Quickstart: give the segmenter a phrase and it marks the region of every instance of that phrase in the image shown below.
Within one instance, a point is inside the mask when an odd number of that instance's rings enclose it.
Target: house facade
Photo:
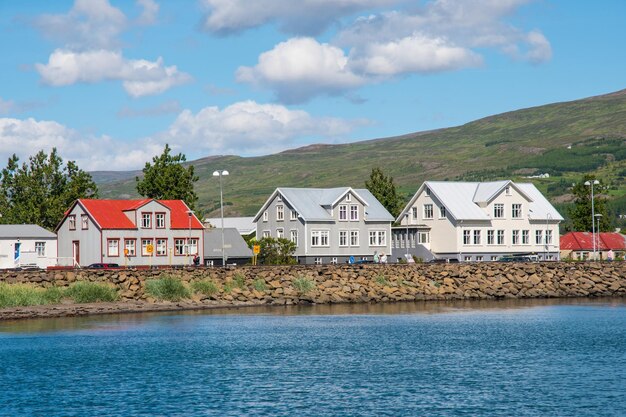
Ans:
[[[295,256],[300,264],[314,264],[345,263],[351,260],[372,259],[375,253],[391,254],[390,244],[392,216],[367,189],[354,189],[347,187],[325,189],[312,188],[277,188],[268,199],[254,218],[257,239],[268,237],[289,239],[296,244]]]
[[[44,269],[50,266],[55,266],[57,262],[57,236],[53,233],[37,225],[31,224],[24,224],[20,225],[0,225],[0,269],[32,267]]]
[[[529,183],[515,183],[511,181],[479,182],[449,182],[427,181],[422,184],[396,220],[401,226],[394,228],[392,241],[394,258],[403,258],[406,254],[418,256],[425,260],[438,259],[454,259],[460,261],[494,261],[505,255],[530,255],[539,260],[559,260],[559,223],[564,219],[534,185]]]
[[[594,234],[590,232],[569,232],[562,236],[560,240],[561,257],[576,260],[589,260],[593,259],[594,248],[597,260],[605,260],[609,258],[609,251],[613,252],[613,259],[618,257],[623,259],[626,254],[626,235],[618,233],[601,232]]]
[[[116,263],[122,266],[190,265],[194,256],[198,255],[203,259],[203,225],[184,202],[180,200],[156,200],[152,199],[134,200],[112,200],[80,199],[73,204],[57,227],[59,265],[70,266],[85,266],[95,263]]]

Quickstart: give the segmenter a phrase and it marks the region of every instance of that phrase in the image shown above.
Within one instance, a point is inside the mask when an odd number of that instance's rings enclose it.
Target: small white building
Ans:
[[[402,226],[394,228],[392,241],[394,258],[403,258],[407,253],[427,260],[436,259],[453,259],[461,261],[492,261],[507,255],[531,255],[539,260],[557,260],[559,256],[559,223],[564,219],[532,183],[515,183],[509,180],[491,182],[451,182],[427,181],[422,184],[396,220]]]
[[[22,225],[0,225],[0,269],[34,267],[41,268],[45,268],[57,265],[57,235],[37,225],[31,224],[24,224]]]

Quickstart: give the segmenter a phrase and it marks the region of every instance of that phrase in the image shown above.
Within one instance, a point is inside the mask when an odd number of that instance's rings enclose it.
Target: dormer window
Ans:
[[[351,202],[352,198],[351,200],[351,195],[349,192],[346,196],[346,202]]]
[[[152,213],[142,213],[141,222],[141,227],[144,228],[152,228],[151,222],[152,218]]]
[[[358,221],[359,219],[359,209],[358,205],[351,205],[350,208],[350,220],[353,221]]]
[[[277,205],[276,208],[277,212],[276,213],[277,216],[276,217],[277,221],[283,221],[284,219],[284,206],[282,205]]]
[[[156,228],[161,229],[165,228],[165,213],[156,213]]]

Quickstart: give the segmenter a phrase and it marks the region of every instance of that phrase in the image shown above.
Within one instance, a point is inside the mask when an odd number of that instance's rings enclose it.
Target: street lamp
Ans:
[[[597,251],[601,252],[600,247],[600,222],[601,218],[603,215],[599,213],[594,216],[596,218],[597,226],[596,230],[598,231],[597,236],[597,244],[594,246],[599,250]],[[595,253],[594,255],[594,261],[595,259]],[[594,244],[596,243],[594,240]]]
[[[193,211],[189,210],[185,211],[188,215],[188,230],[187,249],[187,258],[189,258],[189,262],[187,263],[191,264],[190,252],[191,234],[191,222]]]
[[[224,222],[223,199],[222,176],[228,176],[229,172],[226,170],[215,170],[212,175],[215,177],[219,177],[220,193],[220,198],[221,220],[221,228],[222,250],[222,266],[224,267],[226,266],[225,261],[226,257],[225,256],[224,231]]]
[[[596,257],[595,234],[595,220],[594,197],[594,185],[598,185],[600,184],[598,180],[588,181],[590,180],[586,181],[585,181],[584,185],[592,187],[591,188],[591,192],[592,214],[592,235],[593,251],[593,255],[594,261]]]

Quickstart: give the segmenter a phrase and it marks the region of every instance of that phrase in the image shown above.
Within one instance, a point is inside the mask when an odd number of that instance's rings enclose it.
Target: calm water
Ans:
[[[448,304],[435,303],[365,306],[344,306],[192,313],[105,316],[96,318],[41,320],[0,324],[0,416],[131,416],[330,415],[399,416],[440,415],[463,416],[611,416],[626,415],[626,300],[532,301]]]

